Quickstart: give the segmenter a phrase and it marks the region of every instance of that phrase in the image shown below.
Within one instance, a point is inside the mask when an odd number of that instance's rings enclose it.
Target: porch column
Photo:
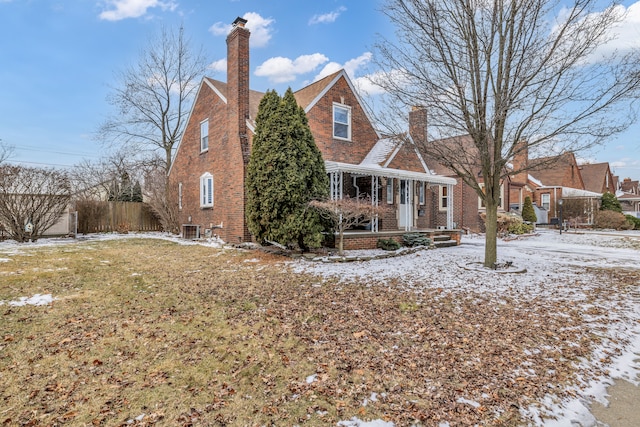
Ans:
[[[371,176],[371,200],[372,206],[378,206],[379,204],[378,194],[380,186],[379,179],[377,176]],[[379,232],[378,217],[377,212],[373,219],[372,217],[371,228],[371,232]]]
[[[446,228],[448,229],[452,229],[454,228],[453,223],[453,185],[451,184],[447,184],[447,208],[446,212],[447,216],[446,221]]]
[[[337,200],[342,199],[343,191],[343,176],[342,172],[338,171],[339,172],[330,172],[330,194],[331,200]]]

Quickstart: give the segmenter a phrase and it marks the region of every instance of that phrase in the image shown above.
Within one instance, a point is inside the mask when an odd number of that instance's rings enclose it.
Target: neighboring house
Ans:
[[[640,218],[640,182],[631,180],[631,178],[625,178],[620,184],[620,189],[616,194],[624,213]]]
[[[585,190],[601,194],[608,192],[615,194],[617,189],[616,184],[616,180],[612,173],[608,162],[602,162],[604,163],[588,164],[584,164],[580,166],[580,172],[583,179]]]
[[[374,202],[391,206],[389,213],[370,224],[368,235],[346,236],[345,248],[370,246],[381,236],[399,236],[407,230],[426,230],[434,224],[432,200],[426,194],[443,187],[446,194],[452,194],[456,180],[431,173],[411,138],[382,137],[375,129],[346,73],[341,70],[295,92],[296,101],[305,110],[314,139],[322,154],[330,181],[331,199],[348,196],[369,195]],[[171,189],[175,191],[179,212],[179,219],[184,237],[199,237],[215,233],[229,243],[251,241],[245,218],[245,198],[244,181],[252,143],[258,106],[263,94],[249,89],[249,30],[245,28],[246,20],[237,18],[227,38],[227,83],[205,77],[200,84],[183,136],[177,147],[169,176]],[[453,199],[445,197],[443,228],[453,230]]]
[[[541,208],[548,212],[548,221],[552,223],[557,222],[561,214],[561,205],[564,212],[564,220],[572,219],[582,223],[592,223],[595,213],[598,209],[602,193],[586,190],[580,167],[577,163],[573,153],[567,152],[558,156],[530,159],[530,167],[529,174],[540,184],[535,187],[533,194],[533,201]]]

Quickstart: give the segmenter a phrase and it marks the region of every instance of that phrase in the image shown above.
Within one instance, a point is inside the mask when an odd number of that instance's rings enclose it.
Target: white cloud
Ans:
[[[352,59],[348,61],[343,65],[336,62],[331,62],[325,65],[323,68],[314,79],[315,82],[323,78],[340,70],[340,69],[344,69],[352,80],[355,79],[356,74],[359,69],[363,67],[370,62],[372,55],[370,52],[366,52],[356,58]]]
[[[264,18],[256,12],[248,12],[243,15],[243,18],[247,20],[246,28],[250,30],[251,33],[250,42],[251,47],[262,47],[266,46],[272,37],[273,29],[272,25],[276,21],[271,18]],[[215,22],[208,30],[215,36],[225,36],[232,30],[232,25],[221,22]]]
[[[339,8],[332,12],[324,14],[318,15],[314,15],[309,21],[309,25],[321,24],[326,23],[331,23],[335,22],[338,17],[339,17],[341,13],[347,10],[345,6],[340,6]]]
[[[288,58],[280,57],[270,58],[258,67],[255,72],[255,76],[267,77],[271,83],[283,83],[295,80],[298,75],[308,73],[313,71],[320,65],[329,60],[325,55],[318,53],[310,55],[304,55],[300,56],[294,60]]]
[[[150,0],[105,0],[106,6],[111,10],[105,10],[99,14],[99,18],[105,20],[112,21],[116,21],[128,18],[136,18],[145,15],[149,9],[159,7],[163,10],[174,11],[177,7],[177,3],[172,1]]]
[[[226,72],[227,68],[227,60],[228,59],[224,58],[213,62],[207,66],[207,69],[211,70],[215,72]]]

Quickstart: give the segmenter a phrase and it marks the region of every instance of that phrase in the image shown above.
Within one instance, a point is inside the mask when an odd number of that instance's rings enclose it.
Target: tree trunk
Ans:
[[[493,268],[497,260],[497,212],[498,206],[488,196],[485,204],[486,208],[486,221],[485,228],[486,232],[485,237],[485,251],[484,266],[488,268]]]
[[[343,231],[341,228],[339,231],[339,237],[338,248],[339,252],[338,252],[340,256],[343,256],[343,251],[344,253],[343,246],[344,248],[343,241]]]

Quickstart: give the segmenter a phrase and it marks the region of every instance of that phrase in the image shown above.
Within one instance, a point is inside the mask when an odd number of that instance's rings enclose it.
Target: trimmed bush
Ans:
[[[382,250],[392,251],[396,250],[400,248],[400,244],[396,241],[390,238],[388,239],[379,238],[377,242],[377,248],[384,249]]]
[[[419,233],[405,233],[402,237],[405,246],[411,247],[418,246],[430,246],[432,240]]]
[[[510,234],[514,234],[518,235],[530,233],[533,231],[533,225],[524,223],[514,223],[509,226],[508,231]]]
[[[594,227],[601,229],[616,229],[614,230],[627,229],[630,224],[622,213],[609,210],[601,210],[596,214],[594,221]]]
[[[625,215],[626,220],[632,225],[632,228],[629,229],[640,230],[640,218],[638,218],[632,215]]]

